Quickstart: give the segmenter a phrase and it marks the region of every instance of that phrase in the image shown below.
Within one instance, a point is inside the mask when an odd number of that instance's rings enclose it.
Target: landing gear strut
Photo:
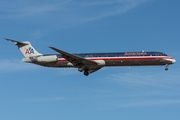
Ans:
[[[167,63],[165,69],[167,72],[168,68],[168,64]]]

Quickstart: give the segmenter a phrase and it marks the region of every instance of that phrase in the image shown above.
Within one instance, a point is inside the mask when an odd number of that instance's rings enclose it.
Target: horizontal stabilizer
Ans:
[[[24,46],[24,45],[28,45],[28,43],[19,42],[19,41],[6,38],[4,38],[5,40],[13,42],[17,45]]]

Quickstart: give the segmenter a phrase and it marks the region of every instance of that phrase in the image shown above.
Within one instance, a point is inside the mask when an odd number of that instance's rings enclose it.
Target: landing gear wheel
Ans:
[[[87,76],[89,75],[89,72],[88,71],[84,71],[84,75]]]
[[[166,72],[168,69],[169,68],[165,68]]]
[[[80,72],[83,72],[84,70],[82,68],[78,68],[79,73]]]

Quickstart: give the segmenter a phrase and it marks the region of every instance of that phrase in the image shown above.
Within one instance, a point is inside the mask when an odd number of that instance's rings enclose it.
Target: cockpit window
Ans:
[[[166,56],[168,55],[164,53],[161,55]]]

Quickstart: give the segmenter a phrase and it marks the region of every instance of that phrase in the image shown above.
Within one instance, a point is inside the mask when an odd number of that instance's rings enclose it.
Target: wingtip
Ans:
[[[11,39],[5,38],[2,39],[6,40],[10,40]]]
[[[54,47],[50,46],[48,47],[52,49],[53,50],[58,51],[60,50]]]
[[[57,48],[50,46],[48,47],[52,49],[54,50],[57,49]]]
[[[54,47],[50,46],[48,47],[52,49]]]

